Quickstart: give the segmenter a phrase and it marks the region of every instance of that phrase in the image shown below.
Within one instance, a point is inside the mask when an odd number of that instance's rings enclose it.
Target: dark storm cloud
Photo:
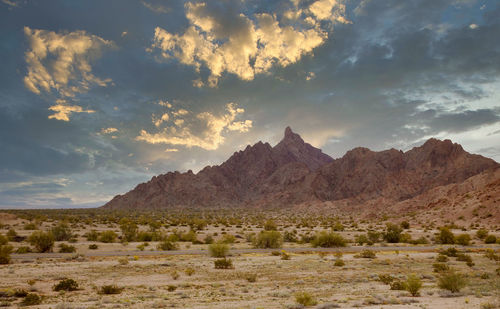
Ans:
[[[205,79],[211,74],[203,65],[198,73],[193,66],[181,64],[174,59],[159,59],[158,55],[145,51],[152,45],[155,28],[160,27],[173,34],[183,34],[189,25],[183,1],[97,1],[29,1],[15,8],[0,2],[0,57],[2,64],[0,75],[0,205],[16,207],[99,205],[115,194],[122,193],[154,175],[172,170],[200,169],[205,165],[220,163],[235,151],[259,140],[277,143],[282,136],[283,127],[290,125],[306,139],[336,158],[355,146],[366,146],[377,150],[393,147],[406,148],[425,137],[434,135],[461,134],[489,125],[498,124],[500,120],[498,83],[500,70],[500,18],[500,6],[497,1],[419,0],[346,0],[346,17],[353,24],[335,24],[325,43],[289,66],[273,66],[267,74],[257,74],[252,81],[243,81],[233,74],[223,73],[216,87],[193,88],[192,80]],[[112,85],[94,88],[76,98],[74,103],[97,112],[92,114],[74,113],[68,123],[47,118],[51,102],[26,90],[22,82],[27,71],[24,54],[29,47],[22,31],[25,26],[62,33],[80,30],[113,42],[117,48],[106,52],[92,64],[92,74],[112,79]],[[141,130],[155,130],[151,116],[167,112],[167,108],[156,103],[161,100],[170,102],[176,110],[182,108],[194,115],[204,112],[220,115],[227,103],[234,102],[245,109],[244,117],[253,121],[253,128],[247,133],[224,132],[225,141],[217,150],[209,151],[196,147],[177,147],[179,152],[164,152],[173,145],[152,145],[136,140]],[[291,1],[207,1],[206,14],[216,17],[221,28],[217,30],[223,38],[244,28],[238,14],[272,13],[281,14],[292,6]],[[490,144],[494,137],[485,135],[486,140],[471,150],[500,159],[500,144]],[[109,135],[100,133],[105,128],[116,128],[117,132]],[[301,1],[299,8],[305,8],[314,1]],[[64,187],[59,178],[70,179]]]

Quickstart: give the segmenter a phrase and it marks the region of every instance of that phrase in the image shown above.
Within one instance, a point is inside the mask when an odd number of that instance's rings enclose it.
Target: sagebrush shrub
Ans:
[[[255,237],[253,245],[257,248],[279,248],[282,246],[283,240],[280,232],[276,231],[262,231]]]
[[[411,293],[412,296],[418,296],[419,294],[419,292],[422,286],[422,282],[421,282],[420,278],[413,274],[410,275],[409,274],[405,283],[406,289],[406,290]]]
[[[444,273],[439,277],[438,282],[438,287],[449,291],[453,293],[455,293],[459,292],[462,288],[466,286],[466,280],[463,275],[460,274],[453,271],[449,271]]]
[[[105,285],[100,288],[99,287],[98,293],[101,294],[107,295],[114,294],[120,294],[123,290],[123,288],[115,285]]]
[[[317,302],[309,293],[305,292],[297,292],[295,295],[295,299],[298,304],[300,304],[304,306],[313,306],[317,304]]]
[[[221,258],[226,256],[229,250],[229,246],[227,244],[223,243],[216,243],[208,245],[208,248],[210,256],[213,257]]]
[[[318,233],[312,241],[311,244],[315,247],[325,247],[329,248],[334,247],[342,247],[346,246],[346,240],[339,234],[333,232],[329,232],[323,231],[319,233]]]
[[[157,245],[157,249],[159,250],[168,251],[176,250],[179,248],[177,243],[166,240],[164,241],[163,241]]]
[[[54,244],[54,237],[51,232],[34,231],[29,237],[28,240],[31,245],[34,246],[37,251],[42,253],[45,252],[52,252]]]
[[[56,291],[73,291],[78,290],[78,283],[73,279],[67,278],[60,281],[60,282],[55,285],[54,284],[53,290]]]
[[[222,258],[214,261],[214,267],[217,269],[230,269],[234,268],[233,264],[231,259]]]

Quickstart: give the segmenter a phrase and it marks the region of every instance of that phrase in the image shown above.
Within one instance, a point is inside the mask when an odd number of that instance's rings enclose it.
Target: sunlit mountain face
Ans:
[[[459,143],[469,152],[500,160],[500,39],[500,3],[495,0],[306,0],[248,1],[50,1],[0,0],[0,208],[93,207],[103,205],[112,198],[157,175],[177,170],[197,172],[207,165],[219,165],[235,152],[261,141],[275,145],[281,140],[284,128],[290,126],[307,141],[334,159],[343,156],[347,150],[361,146],[377,151],[392,148],[408,150],[433,137]]]

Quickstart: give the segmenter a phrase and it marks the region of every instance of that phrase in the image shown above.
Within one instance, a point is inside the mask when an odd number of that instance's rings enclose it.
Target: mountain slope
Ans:
[[[391,203],[408,200],[434,188],[451,184],[464,182],[468,178],[488,170],[499,168],[499,164],[488,158],[467,153],[461,146],[448,140],[443,141],[431,139],[422,145],[405,152],[393,149],[377,152],[364,148],[356,148],[348,152],[341,158],[334,160],[320,150],[306,143],[288,127],[285,131],[283,140],[273,147],[267,143],[259,142],[233,154],[227,161],[218,166],[206,167],[197,174],[173,172],[153,177],[149,182],[138,185],[135,189],[123,195],[118,195],[103,207],[113,209],[125,209],[160,208],[180,206],[190,206],[194,207],[249,206],[285,207],[305,203],[318,203],[347,200],[357,204],[378,199],[382,199]]]

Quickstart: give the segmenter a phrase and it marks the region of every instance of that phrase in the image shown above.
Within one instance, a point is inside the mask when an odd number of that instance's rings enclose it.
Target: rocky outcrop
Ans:
[[[348,200],[358,203],[379,199],[397,202],[411,199],[436,187],[463,182],[470,177],[500,167],[495,161],[478,155],[469,154],[459,145],[447,140],[430,139],[421,146],[404,152],[393,149],[377,152],[364,148],[356,148],[348,152],[341,158],[335,160],[304,141],[288,127],[285,131],[283,140],[273,147],[267,143],[259,142],[233,154],[227,161],[218,166],[208,166],[196,174],[189,171],[185,173],[173,172],[153,177],[149,182],[141,184],[126,194],[116,196],[103,207],[111,209],[147,209],[189,206],[193,207],[256,206],[285,207],[303,203]]]

